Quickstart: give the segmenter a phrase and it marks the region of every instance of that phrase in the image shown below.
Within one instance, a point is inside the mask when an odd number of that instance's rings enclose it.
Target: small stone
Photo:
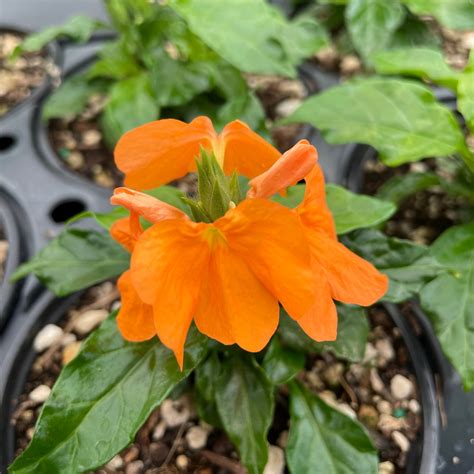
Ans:
[[[125,467],[125,474],[141,474],[143,470],[144,466],[144,465],[143,461],[139,460],[137,460],[132,462]]]
[[[189,460],[186,455],[182,454],[176,457],[176,466],[180,469],[186,469],[189,463]]]
[[[34,340],[33,345],[34,349],[38,352],[42,352],[60,341],[63,335],[63,330],[58,326],[54,324],[48,324],[39,331]]]
[[[373,390],[378,393],[383,393],[385,389],[385,386],[376,369],[372,368],[370,372],[370,383],[371,385]]]
[[[324,388],[324,383],[321,379],[319,375],[319,374],[312,370],[306,373],[306,378],[311,388],[313,388],[317,390],[320,390]]]
[[[77,338],[75,334],[71,333],[65,333],[61,341],[62,346],[65,347],[71,344],[76,341],[77,341]]]
[[[346,75],[350,75],[355,73],[361,70],[361,62],[359,58],[357,56],[353,55],[347,55],[342,58],[340,65],[340,69],[342,74]]]
[[[394,441],[399,447],[402,452],[408,452],[408,451],[410,447],[410,443],[406,436],[402,433],[399,431],[393,431],[391,435]]]
[[[316,54],[316,58],[325,66],[329,68],[335,67],[339,58],[339,55],[336,49],[332,45],[322,49]]]
[[[62,360],[63,365],[66,365],[76,357],[80,350],[81,346],[81,342],[79,341],[75,341],[70,344],[63,349]]]
[[[287,430],[285,430],[281,432],[277,440],[277,445],[284,449],[285,449],[288,443],[288,439],[289,433]]]
[[[366,364],[370,363],[374,361],[378,354],[377,350],[375,348],[372,343],[368,342],[366,346],[365,351],[364,357],[362,363]]]
[[[414,387],[412,382],[406,377],[402,375],[398,374],[391,379],[390,385],[390,389],[392,394],[396,399],[400,400],[407,399],[411,395],[412,395],[414,391]]]
[[[393,463],[389,461],[385,461],[379,464],[379,469],[378,474],[394,474],[395,472],[395,467]]]
[[[404,418],[406,415],[406,411],[404,408],[400,407],[393,410],[392,415],[393,416],[396,418]]]
[[[392,412],[392,406],[388,401],[384,400],[380,400],[377,404],[377,410],[382,414],[386,414],[390,415]]]
[[[200,426],[192,426],[188,431],[186,435],[186,439],[188,446],[192,449],[197,450],[203,448],[207,443],[208,436],[208,432]]]
[[[452,463],[455,465],[459,464],[461,461],[459,457],[457,456],[453,456],[452,459]]]
[[[408,408],[412,413],[417,414],[421,412],[421,407],[419,403],[416,399],[411,399],[408,404]]]
[[[102,137],[101,133],[97,130],[87,130],[82,136],[82,144],[88,147],[93,147],[99,144],[102,138]]]
[[[150,444],[149,449],[150,458],[152,462],[156,465],[161,465],[166,459],[168,455],[169,451],[169,447],[163,442],[155,442]]]
[[[99,185],[105,187],[113,187],[114,183],[114,180],[107,174],[103,172],[101,172],[94,176],[94,181]]]
[[[106,465],[105,467],[110,470],[115,471],[120,469],[123,467],[124,463],[123,459],[118,455],[117,455],[111,459]]]
[[[51,391],[50,387],[47,387],[49,386],[42,384],[44,385],[40,385],[30,392],[29,395],[30,400],[37,403],[44,403],[50,395]]]
[[[166,431],[166,424],[164,420],[161,420],[156,426],[153,431],[152,438],[154,441],[158,441],[162,439]]]
[[[263,472],[263,474],[283,474],[285,467],[285,460],[284,453],[283,449],[277,446],[271,445],[270,444],[268,454],[268,460]]]
[[[160,411],[162,417],[167,426],[171,428],[178,426],[188,421],[191,415],[191,410],[190,403],[188,398],[184,396],[176,400],[167,399],[162,403]]]
[[[395,359],[395,352],[390,340],[388,339],[381,339],[375,342],[375,347],[378,352],[380,361],[385,365],[386,362]]]
[[[344,365],[340,363],[335,363],[326,368],[322,374],[328,385],[332,387],[336,387],[340,385],[341,378],[344,372]]]
[[[123,456],[124,461],[126,464],[130,463],[134,461],[139,457],[140,451],[138,447],[134,445],[132,445]]]
[[[281,101],[275,108],[275,112],[278,117],[283,118],[287,117],[293,113],[302,103],[301,99],[295,98],[292,98]]]
[[[27,429],[26,434],[27,437],[30,441],[33,438],[35,430],[34,427],[31,427]]]
[[[363,404],[359,409],[358,416],[361,422],[365,425],[371,428],[376,428],[379,420],[379,415],[375,407],[368,405]]]
[[[378,424],[378,429],[387,436],[392,432],[396,430],[400,430],[406,426],[405,418],[400,418],[398,419],[390,415],[386,414],[381,414]]]
[[[92,330],[105,320],[108,315],[108,311],[104,309],[100,309],[96,310],[90,310],[83,313],[78,316],[74,323],[74,330],[80,335],[85,335],[89,334]]]
[[[474,31],[468,31],[462,33],[461,41],[462,45],[465,49],[469,51],[474,48]]]
[[[81,168],[83,167],[85,162],[82,153],[73,150],[67,158],[67,162],[70,166],[72,168],[76,170]]]

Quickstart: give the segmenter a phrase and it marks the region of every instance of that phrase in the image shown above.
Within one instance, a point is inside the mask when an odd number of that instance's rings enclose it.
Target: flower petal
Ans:
[[[237,120],[227,124],[219,136],[218,144],[218,148],[215,152],[218,159],[223,153],[224,157],[224,162],[223,167],[225,174],[230,175],[235,171],[239,174],[247,177],[252,178],[266,171],[277,161],[280,156],[280,152],[241,121]]]
[[[307,140],[300,140],[296,145],[282,155],[268,170],[252,179],[249,183],[250,189],[246,196],[249,198],[268,198],[275,194],[300,181],[313,169],[317,161],[317,152],[315,147],[310,144]]]
[[[120,205],[141,216],[151,223],[155,223],[163,220],[176,219],[189,219],[185,213],[179,209],[165,202],[159,200],[147,194],[124,187],[119,187],[114,190],[114,193],[111,199],[111,204],[116,205]]]
[[[115,149],[115,160],[118,168],[125,173],[125,185],[139,189],[151,189],[181,177],[195,169],[195,158],[199,155],[201,146],[209,150],[217,137],[211,122],[207,117],[198,117],[188,124],[175,119],[164,119],[148,123],[132,130],[122,136]]]
[[[187,333],[196,309],[202,278],[208,266],[210,248],[208,244],[202,237],[202,232],[208,225],[195,223],[183,220],[167,220],[155,224],[144,232],[135,246],[131,261],[131,269],[132,281],[140,297],[144,302],[153,306],[154,320],[156,331],[162,343],[173,350],[181,367],[183,362],[184,346]]]
[[[314,279],[310,264],[310,256],[308,246],[299,221],[295,213],[285,207],[273,202],[260,199],[243,200],[235,209],[228,212],[225,216],[214,223],[225,235],[231,249],[244,259],[251,270],[263,284],[282,304],[290,315],[295,318],[303,316],[314,303]]]
[[[157,334],[156,332],[153,320],[153,311],[152,307],[142,302],[139,297],[132,284],[130,271],[126,271],[119,279],[117,283],[121,297],[121,306],[117,318],[117,326],[125,340],[137,342],[144,341],[150,339]]]
[[[129,251],[132,252],[138,238],[143,231],[140,224],[138,214],[133,213],[128,217],[120,218],[113,223],[110,229],[111,237]]]
[[[233,253],[224,241],[214,246],[211,251],[209,270],[202,283],[200,299],[195,318],[196,325],[201,332],[214,339],[224,344],[236,343],[245,350],[252,352],[257,352],[263,349],[276,330],[279,318],[279,308],[278,301],[268,291],[256,277],[241,258]]]
[[[366,306],[373,304],[385,294],[388,288],[388,280],[387,276],[379,272],[372,264],[361,258],[341,244],[321,231],[313,231],[307,230],[306,234],[313,258],[320,264],[326,275],[334,299],[345,303]]]

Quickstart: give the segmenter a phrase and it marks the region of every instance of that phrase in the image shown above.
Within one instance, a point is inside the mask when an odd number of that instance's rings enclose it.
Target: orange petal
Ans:
[[[216,134],[210,120],[206,117],[198,117],[188,124],[175,119],[165,119],[152,122],[131,130],[122,136],[115,149],[115,160],[118,168],[125,173],[125,185],[139,189],[151,189],[181,177],[195,169],[195,158],[199,155],[201,146],[211,150],[212,142],[216,140]]]
[[[163,220],[176,219],[189,219],[187,215],[182,211],[167,203],[159,200],[149,195],[124,187],[119,187],[114,190],[114,193],[111,199],[111,204],[116,205],[120,205],[141,216],[151,223],[155,223]]]
[[[225,216],[214,223],[225,235],[231,249],[243,258],[252,271],[263,284],[282,304],[290,315],[295,318],[303,316],[314,303],[314,279],[310,264],[310,254],[302,228],[295,213],[285,207],[273,202],[260,199],[243,200],[235,209],[228,212]]]
[[[373,304],[385,294],[388,288],[388,277],[380,273],[372,264],[361,258],[341,244],[320,231],[313,231],[307,230],[306,234],[311,250],[312,256],[324,270],[334,299],[345,303],[366,306]]]
[[[315,147],[310,144],[307,140],[300,140],[298,143],[285,153],[274,163],[272,167],[260,175],[255,177],[249,183],[250,189],[246,197],[253,198],[267,198],[297,183],[310,173],[317,161],[317,152]]]
[[[139,297],[132,284],[130,271],[126,271],[119,279],[117,283],[121,297],[121,306],[117,318],[118,327],[125,340],[137,342],[144,341],[152,338],[156,333],[153,320],[153,314],[152,307],[142,302]]]
[[[215,151],[218,161],[223,154],[224,158],[224,171],[227,175],[231,175],[235,171],[239,174],[251,178],[261,174],[267,170],[277,161],[280,156],[280,152],[241,121],[237,120],[227,124],[219,136],[217,148]]]
[[[278,301],[267,290],[251,271],[244,261],[231,251],[223,240],[212,248],[208,273],[203,278],[199,303],[195,318],[196,325],[201,332],[214,339],[224,344],[236,343],[245,350],[252,352],[257,352],[263,349],[277,328],[279,316],[279,308]]]
[[[140,297],[144,302],[153,306],[154,320],[156,331],[162,343],[173,350],[181,368],[183,363],[184,345],[189,327],[196,309],[202,276],[208,267],[209,255],[209,245],[202,237],[203,229],[207,228],[208,224],[198,224],[183,220],[167,220],[155,224],[143,233],[136,245],[131,260],[131,269],[132,281]]]
[[[312,267],[316,277],[315,281],[316,285],[316,301],[312,308],[301,318],[297,320],[298,324],[309,337],[319,342],[326,341],[332,341],[336,339],[337,335],[337,324],[338,320],[336,307],[331,295],[331,290],[323,271],[317,265]]]
[[[142,231],[138,216],[133,212],[129,217],[125,217],[117,220],[113,223],[110,229],[110,233],[113,239],[119,243],[128,250],[132,252],[138,238],[141,235]]]
[[[305,177],[306,187],[303,202],[298,206],[297,211],[303,224],[311,229],[321,229],[327,233],[331,238],[336,239],[336,230],[334,220],[326,202],[325,185],[324,175],[320,166],[316,164],[309,174]]]

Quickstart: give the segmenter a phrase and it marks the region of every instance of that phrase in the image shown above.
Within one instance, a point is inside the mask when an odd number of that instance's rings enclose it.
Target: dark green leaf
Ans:
[[[457,121],[452,112],[446,107],[438,103],[433,93],[428,87],[407,80],[374,78],[350,81],[344,84],[327,90],[306,100],[300,108],[282,123],[307,122],[322,130],[324,136],[331,144],[357,142],[371,145],[379,151],[381,159],[388,165],[393,166],[431,156],[447,156],[465,149],[463,134]]]
[[[67,229],[51,242],[32,259],[18,268],[11,278],[16,280],[32,273],[46,286],[58,296],[63,296],[96,283],[120,275],[129,267],[129,254],[107,234],[89,230]]]
[[[377,53],[372,58],[376,71],[381,74],[402,75],[418,77],[422,79],[428,79],[437,84],[445,86],[451,89],[456,90],[458,82],[459,73],[447,65],[441,52],[430,48],[405,48],[403,49],[394,49]]]
[[[173,353],[156,339],[142,343],[129,343],[124,340],[117,329],[115,319],[111,316],[85,342],[78,356],[64,368],[42,410],[31,444],[11,466],[9,472],[13,474],[48,473],[74,474],[99,468],[134,439],[135,434],[150,414],[168,395],[177,384],[188,376],[204,357],[206,352],[205,338],[195,330],[191,330],[186,346],[184,370],[180,371]]]
[[[282,346],[278,338],[274,337],[268,346],[263,362],[263,367],[269,380],[275,385],[285,384],[295,377],[299,372],[303,370],[305,362],[305,357],[303,353],[290,348]]]
[[[371,262],[382,272],[390,278],[389,290],[382,300],[394,302],[402,302],[419,293],[423,286],[437,275],[444,272],[443,268],[430,253],[428,248],[410,241],[388,237],[381,232],[370,230],[361,230],[350,235],[344,240],[344,244],[363,258]]]
[[[426,22],[416,17],[415,15],[408,13],[403,23],[394,34],[390,46],[394,48],[402,48],[419,46],[436,48],[441,46],[441,41],[434,29]]]
[[[101,125],[107,145],[112,148],[121,136],[126,132],[138,126],[150,121],[157,119],[159,112],[159,108],[152,93],[149,78],[147,74],[143,73],[141,75],[115,83],[110,90],[110,95],[108,101],[101,118]]]
[[[318,353],[329,351],[338,357],[353,362],[357,362],[363,359],[368,335],[369,327],[366,310],[359,307],[337,304],[338,318],[338,333],[336,341],[332,342],[323,342],[319,343],[312,340],[300,329],[299,325],[282,310],[280,320],[280,326],[278,332],[284,345],[299,351]]]
[[[94,219],[103,229],[109,230],[114,222],[119,219],[125,217],[129,216],[129,211],[120,207],[118,207],[107,213],[98,213],[91,211],[84,211],[71,218],[67,223],[69,225],[81,220],[85,219],[90,218]]]
[[[287,461],[290,472],[294,474],[338,474],[342,473],[361,474],[376,474],[378,470],[378,459],[377,452],[363,426],[325,403],[318,397],[296,382],[292,382],[290,386],[290,427],[288,443],[286,450]]]
[[[474,47],[470,53],[469,62],[460,77],[458,88],[458,110],[462,113],[471,132],[474,133]]]
[[[395,30],[399,27],[403,20],[405,12],[398,0],[351,0],[348,5],[345,12],[347,28],[351,36],[354,46],[358,51],[366,60],[376,51],[380,51],[387,47]]]
[[[273,394],[273,388],[265,373],[252,356],[239,352],[232,355],[221,364],[221,374],[219,378],[218,389],[215,394],[219,415],[225,430],[239,451],[241,460],[250,474],[260,474],[263,470],[268,458],[268,447],[267,434],[272,421],[274,401]]]

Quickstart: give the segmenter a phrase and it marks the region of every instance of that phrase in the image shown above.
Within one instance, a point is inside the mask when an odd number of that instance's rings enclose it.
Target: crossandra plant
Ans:
[[[286,455],[288,468],[295,474],[326,473],[330,469],[376,474],[378,467],[377,453],[365,429],[359,423],[331,407],[301,384],[296,375],[303,369],[307,354],[327,349],[351,361],[362,360],[369,326],[364,310],[354,305],[370,306],[387,293],[388,277],[343,245],[336,235],[380,224],[394,213],[395,205],[373,198],[355,195],[338,186],[325,186],[315,148],[303,139],[283,155],[243,123],[236,120],[217,133],[208,117],[199,117],[189,123],[168,119],[148,123],[123,135],[115,150],[116,164],[124,173],[126,187],[116,188],[110,201],[118,208],[107,215],[88,213],[79,217],[94,217],[107,232],[67,228],[31,261],[18,268],[16,279],[32,273],[60,296],[117,275],[122,305],[84,343],[78,356],[64,368],[42,410],[30,446],[10,465],[10,473],[43,472],[85,472],[103,465],[130,442],[150,414],[178,386],[191,392],[202,420],[225,429],[250,474],[262,473],[268,459],[268,432],[272,421],[277,386],[288,385],[291,421]],[[186,196],[165,184],[190,172],[198,173],[198,196]],[[396,286],[401,292],[404,284],[400,278]]]
[[[123,133],[139,125],[161,117],[173,117],[189,121],[197,115],[204,113],[212,118],[218,129],[231,120],[242,119],[255,129],[265,130],[264,113],[260,102],[247,85],[243,73],[274,74],[295,78],[297,64],[326,44],[326,37],[316,21],[304,15],[288,22],[279,11],[262,0],[172,0],[161,2],[151,2],[147,0],[104,0],[110,19],[110,25],[82,16],[74,17],[62,26],[52,27],[28,37],[15,53],[37,50],[53,39],[71,39],[78,42],[86,42],[96,30],[108,29],[116,33],[99,50],[97,59],[89,68],[70,77],[48,98],[43,109],[44,120],[55,118],[72,119],[84,110],[91,96],[105,96],[106,103],[99,122],[106,143],[111,149]]]
[[[393,294],[393,301],[402,301],[418,295],[422,307],[430,318],[443,350],[460,375],[466,389],[472,389],[474,382],[474,252],[474,152],[471,144],[474,131],[474,52],[471,51],[469,60],[463,71],[454,70],[446,64],[440,51],[429,48],[402,48],[377,53],[372,58],[375,68],[380,75],[388,75],[393,77],[356,78],[308,99],[285,122],[308,122],[320,129],[330,143],[360,142],[373,146],[378,152],[379,159],[389,167],[435,157],[443,174],[430,171],[406,174],[393,178],[380,189],[378,196],[397,205],[413,193],[435,187],[465,203],[464,220],[461,224],[448,229],[428,248],[413,244],[410,249],[395,239],[386,238],[382,233],[366,232],[351,236],[350,248],[356,249],[380,269],[392,268],[392,272],[412,277],[411,291]],[[405,79],[400,76],[416,78],[449,88],[456,96],[459,115],[456,115],[437,99],[431,87],[411,79]]]

